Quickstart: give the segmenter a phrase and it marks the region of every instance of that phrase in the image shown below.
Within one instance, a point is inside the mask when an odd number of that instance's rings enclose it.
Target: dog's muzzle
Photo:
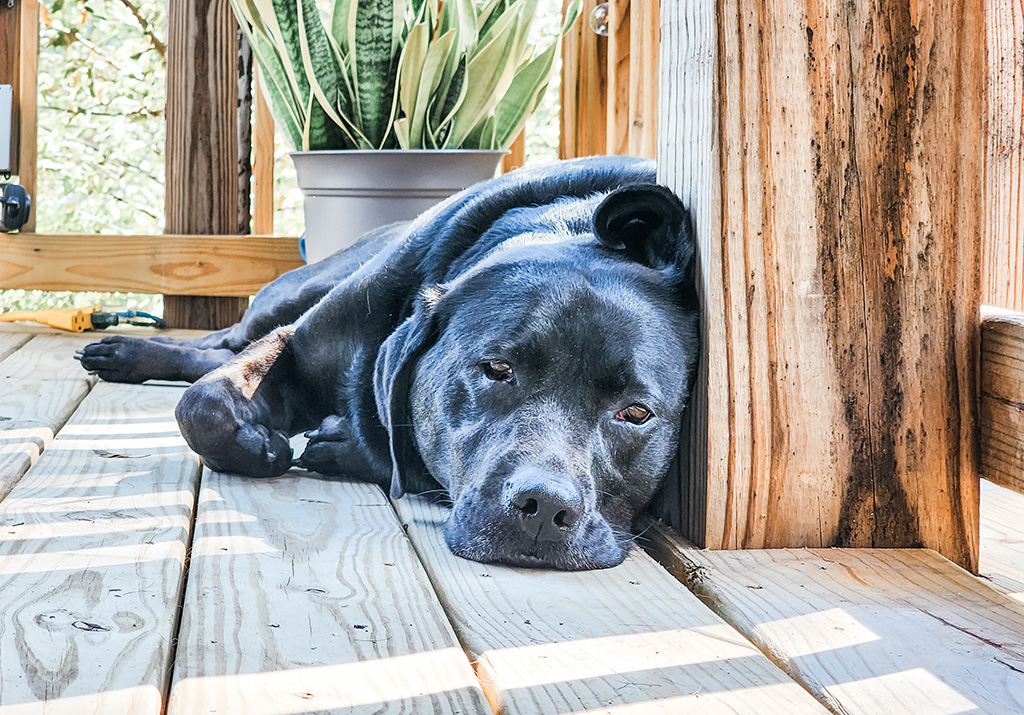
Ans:
[[[603,516],[591,506],[578,485],[571,479],[542,473],[532,468],[514,472],[488,499],[482,496],[483,490],[474,490],[458,496],[444,531],[446,542],[455,555],[481,562],[572,570],[603,568],[619,564],[628,550],[629,538],[622,544]]]

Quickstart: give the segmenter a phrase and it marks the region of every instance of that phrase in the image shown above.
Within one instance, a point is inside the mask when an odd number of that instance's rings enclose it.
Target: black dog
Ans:
[[[444,535],[455,554],[480,561],[574,569],[606,567],[621,563],[631,543],[628,527],[662,482],[676,453],[680,416],[688,396],[698,350],[698,314],[692,274],[694,247],[687,213],[675,194],[655,184],[651,162],[604,156],[518,171],[462,192],[410,223],[390,225],[325,261],[290,272],[262,290],[239,325],[193,342],[111,336],[82,350],[82,365],[108,380],[136,382],[151,378],[192,380],[175,413],[185,439],[211,469],[255,476],[278,476],[294,464],[287,437],[308,429],[309,445],[295,464],[327,474],[390,485],[392,496],[444,487],[454,505]]]

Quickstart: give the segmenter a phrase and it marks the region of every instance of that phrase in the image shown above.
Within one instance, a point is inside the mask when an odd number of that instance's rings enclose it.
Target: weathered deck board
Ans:
[[[5,333],[0,336],[8,345],[14,344],[19,336],[28,340],[0,363],[0,500],[7,494],[50,442],[96,381],[73,358],[74,351],[90,341],[82,336],[30,335],[19,333]]]
[[[0,334],[0,360],[6,359],[9,355],[17,350],[30,340],[32,336],[26,334],[5,332]]]
[[[692,589],[836,712],[852,715],[986,713],[1024,713],[1024,607],[928,549],[812,549],[719,552],[698,550],[656,528],[648,532],[661,562],[676,570]]]
[[[636,550],[624,564],[612,570],[572,573],[490,566],[454,557],[444,543],[441,531],[446,509],[409,496],[395,504],[463,644],[476,663],[477,672],[496,712],[547,714],[575,712],[750,713],[754,712],[821,713],[823,708],[646,555]]]
[[[980,574],[995,587],[1020,602],[1024,604],[1024,496],[983,480],[981,507],[981,547]]]
[[[169,678],[170,658],[199,465],[180,437],[172,413],[182,388],[163,386],[130,386],[101,383],[87,396],[44,453],[0,506],[0,713],[159,713]]]
[[[173,715],[201,712],[281,714],[302,712],[389,713],[483,713],[489,709],[471,668],[387,499],[378,487],[299,476],[263,480],[204,473],[169,711]]]

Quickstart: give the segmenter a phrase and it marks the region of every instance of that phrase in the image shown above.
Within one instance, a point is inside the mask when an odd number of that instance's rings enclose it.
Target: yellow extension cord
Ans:
[[[58,329],[74,332],[82,332],[93,327],[91,315],[101,310],[101,305],[84,308],[64,308],[46,309],[34,311],[13,311],[0,314],[0,322],[30,321],[43,324]]]

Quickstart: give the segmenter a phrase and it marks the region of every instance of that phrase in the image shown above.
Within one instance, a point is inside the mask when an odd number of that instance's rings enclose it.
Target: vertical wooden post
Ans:
[[[655,158],[657,149],[657,123],[660,29],[660,0],[644,0],[630,4],[630,54],[628,84],[628,153],[636,157]]]
[[[238,27],[227,0],[168,0],[166,196],[166,232],[184,234],[235,234],[240,231],[239,220],[238,71]],[[223,328],[239,320],[248,305],[247,298],[228,298],[165,296],[164,316],[170,326],[209,329]]]
[[[707,3],[662,0],[663,60],[659,150],[661,176],[693,209],[699,245],[706,336],[702,376],[688,430],[677,524],[691,538],[711,548],[806,546],[927,546],[968,568],[977,569],[978,495],[976,416],[980,247],[983,179],[985,52],[983,0],[863,0],[834,4],[724,0]]]
[[[561,124],[559,155],[562,159],[606,153],[607,103],[607,38],[595,34],[589,25],[589,16],[600,0],[584,0],[580,19],[564,38],[562,43]]]
[[[252,178],[253,186],[253,233],[260,235],[271,235],[274,231],[274,170],[275,156],[274,121],[265,95],[258,81],[255,83],[255,118],[253,131],[255,136],[253,158]],[[258,67],[253,71],[258,76]]]
[[[988,115],[986,197],[986,223],[983,268],[983,303],[1024,312],[1024,38],[1024,0],[986,0],[988,40]]]
[[[517,137],[509,148],[510,153],[503,158],[502,165],[502,173],[506,173],[524,165],[525,161],[525,130]]]
[[[639,48],[631,47],[631,17],[633,4],[628,0],[608,0],[609,14],[609,33],[607,39],[607,143],[605,152],[612,155],[629,154],[630,142],[631,113],[630,98],[632,93],[630,85],[631,67]],[[639,1],[634,4],[638,7],[643,3]]]

